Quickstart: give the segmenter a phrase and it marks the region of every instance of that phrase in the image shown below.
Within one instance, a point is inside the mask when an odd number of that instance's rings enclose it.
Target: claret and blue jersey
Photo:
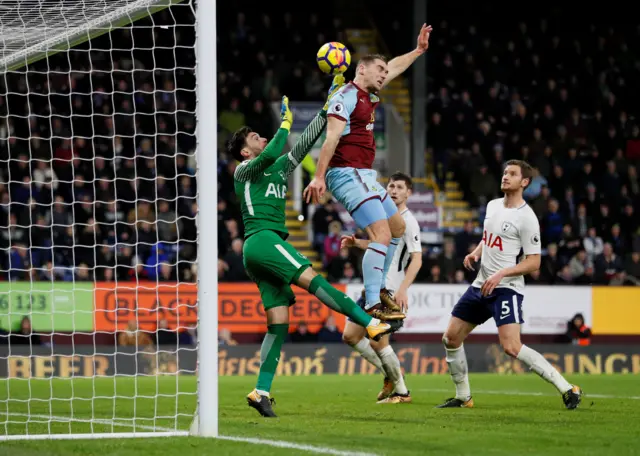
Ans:
[[[347,122],[329,166],[326,176],[327,188],[352,216],[358,227],[363,229],[379,220],[387,219],[397,212],[397,208],[388,196],[384,187],[377,182],[377,173],[372,167],[375,157],[376,147],[374,135],[375,110],[380,100],[378,96],[370,93],[357,86],[354,82],[350,82],[337,92],[330,102],[327,116]]]

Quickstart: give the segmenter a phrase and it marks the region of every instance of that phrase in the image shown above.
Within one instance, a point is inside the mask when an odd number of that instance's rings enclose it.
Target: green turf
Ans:
[[[375,397],[382,382],[378,376],[336,376],[282,377],[276,379],[274,393],[279,419],[265,420],[246,405],[244,397],[252,388],[254,379],[250,377],[222,377],[220,383],[220,432],[224,435],[252,437],[314,445],[340,450],[384,454],[501,455],[528,454],[589,455],[604,454],[627,455],[640,454],[640,377],[632,375],[572,376],[569,380],[581,385],[587,394],[580,410],[567,412],[554,389],[534,375],[503,376],[479,373],[470,377],[477,408],[469,410],[437,410],[432,407],[451,395],[452,388],[448,376],[406,376],[415,401],[411,405],[375,405]],[[134,424],[140,432],[150,427],[188,429],[195,403],[195,377],[148,377],[142,378],[51,380],[0,380],[0,434],[47,433],[90,432],[92,424],[80,421],[45,423],[47,415],[102,420],[93,424],[94,432],[131,432]],[[301,450],[276,448],[245,443],[192,438],[25,441],[0,443],[0,455],[124,455],[149,456],[158,452],[163,455],[300,454]],[[589,397],[588,393],[613,397]],[[27,420],[36,416],[40,422]]]

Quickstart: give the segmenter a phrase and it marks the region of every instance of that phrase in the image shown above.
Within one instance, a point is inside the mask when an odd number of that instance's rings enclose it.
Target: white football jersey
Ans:
[[[490,201],[487,205],[482,241],[483,245],[481,257],[481,265],[477,277],[471,286],[480,287],[492,275],[502,269],[515,266],[519,255],[522,251],[526,255],[541,254],[541,242],[539,221],[531,207],[525,203],[518,208],[505,208],[504,203],[504,197]],[[524,295],[524,276],[505,277],[497,287],[508,288]]]
[[[385,285],[388,290],[393,291],[397,291],[405,276],[405,270],[410,259],[410,254],[416,252],[422,252],[421,239],[421,231],[418,223],[416,219],[409,209],[405,209],[401,214],[405,222],[405,232],[399,243],[392,260],[386,279]]]

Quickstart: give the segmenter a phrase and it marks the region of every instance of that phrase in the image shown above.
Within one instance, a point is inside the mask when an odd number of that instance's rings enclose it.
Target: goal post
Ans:
[[[218,257],[217,206],[218,181],[217,170],[217,123],[216,18],[216,0],[211,0],[199,1],[196,17],[197,92],[198,96],[197,109],[198,124],[197,139],[198,174],[203,177],[199,182],[198,193],[198,218],[199,230],[206,230],[206,234],[199,237],[198,250],[198,279],[199,327],[204,329],[200,334],[198,353],[199,366],[198,375],[198,405],[196,415],[198,422],[198,435],[205,437],[217,437],[218,433],[218,282],[217,261]]]
[[[0,8],[0,276],[0,440],[155,437],[197,435],[216,438],[218,429],[217,161],[216,66],[216,0],[2,0]]]

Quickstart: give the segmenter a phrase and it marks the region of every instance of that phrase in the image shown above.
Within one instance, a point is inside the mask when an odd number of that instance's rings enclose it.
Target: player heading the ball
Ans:
[[[417,39],[416,49],[389,61],[382,55],[368,55],[361,58],[357,66],[355,79],[343,87],[330,101],[326,139],[321,150],[315,176],[304,192],[305,201],[317,203],[328,189],[352,216],[357,226],[367,233],[370,243],[364,255],[362,265],[366,298],[366,310],[370,312],[376,310],[398,314],[401,310],[384,286],[385,279],[399,242],[405,231],[405,222],[384,187],[377,180],[377,172],[372,169],[376,151],[373,129],[375,121],[375,110],[380,100],[378,94],[383,87],[406,70],[415,60],[427,51],[432,27],[424,24]]]

